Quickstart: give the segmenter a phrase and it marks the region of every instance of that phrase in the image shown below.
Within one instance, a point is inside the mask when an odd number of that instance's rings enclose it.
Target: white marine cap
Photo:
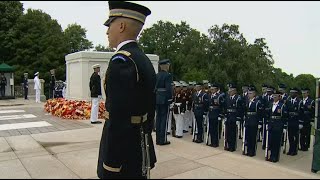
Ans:
[[[37,72],[33,75],[37,76],[39,73],[40,72]]]
[[[99,65],[101,64],[96,64],[92,66],[93,69],[102,67]]]

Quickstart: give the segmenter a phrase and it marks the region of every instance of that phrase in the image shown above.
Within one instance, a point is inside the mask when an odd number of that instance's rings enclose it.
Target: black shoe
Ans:
[[[270,161],[274,163],[278,162],[279,161],[274,159],[272,160]]]
[[[312,169],[311,170],[312,173],[317,173],[319,171]]]
[[[184,130],[183,129],[183,133],[188,133],[188,131]]]
[[[292,155],[292,152],[288,152],[287,155]]]
[[[297,152],[293,152],[292,151],[291,156],[294,156],[298,154]]]
[[[236,150],[233,148],[229,148],[229,152],[234,152]]]
[[[101,124],[103,122],[99,121],[93,121],[95,122],[91,122],[91,124]]]
[[[168,141],[166,142],[157,144],[160,145],[169,145],[170,143],[170,141]]]
[[[202,143],[204,141],[202,140],[197,139],[195,142],[198,143]]]
[[[168,132],[167,131],[166,135],[170,135],[172,133]]]
[[[174,136],[177,138],[182,138],[184,136]]]
[[[211,146],[215,148],[220,146],[217,144],[212,144]]]

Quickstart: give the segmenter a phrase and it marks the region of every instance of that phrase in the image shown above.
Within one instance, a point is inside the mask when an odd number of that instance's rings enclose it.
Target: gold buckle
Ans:
[[[147,120],[147,114],[146,114],[142,116],[132,116],[131,119],[131,123],[134,124],[141,124],[139,123],[144,122]],[[142,121],[141,120],[142,117]]]
[[[105,163],[103,163],[103,165],[104,169],[111,172],[115,172],[119,173],[121,170],[122,166],[119,167],[121,168],[115,168],[105,165]]]

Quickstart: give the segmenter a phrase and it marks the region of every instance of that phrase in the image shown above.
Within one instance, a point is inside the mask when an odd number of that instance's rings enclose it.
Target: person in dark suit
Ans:
[[[110,47],[116,49],[115,53],[110,59],[107,72],[106,89],[106,109],[109,113],[109,120],[105,121],[101,139],[98,159],[97,172],[99,178],[106,179],[110,178],[114,179],[123,178],[127,178],[142,179],[149,178],[151,168],[155,167],[156,157],[152,137],[151,135],[154,123],[156,103],[156,95],[154,91],[156,83],[156,74],[153,66],[150,60],[139,47],[136,41],[137,37],[142,29],[146,18],[151,12],[148,8],[134,3],[121,1],[109,1],[109,6],[110,10],[109,19],[103,24],[108,27],[107,33]]]
[[[28,73],[24,73],[23,83],[24,93],[25,100],[28,100]]]
[[[1,73],[0,82],[0,89],[1,97],[5,97],[5,89],[7,85],[7,80],[5,76],[4,77],[4,73]]]
[[[159,60],[159,65],[160,71],[157,75],[156,88],[155,86],[156,98],[156,144],[159,145],[165,145],[170,144],[170,141],[167,141],[167,127],[169,115],[169,109],[173,99],[172,76],[168,71],[169,71],[170,64],[170,60],[169,59]]]
[[[51,77],[50,82],[50,87],[49,98],[52,99],[50,98],[55,98],[55,88],[56,84],[55,71],[54,69],[51,69],[50,72]]]

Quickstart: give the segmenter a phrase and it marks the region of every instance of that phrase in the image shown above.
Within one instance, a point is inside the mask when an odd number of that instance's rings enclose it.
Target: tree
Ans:
[[[294,79],[295,86],[299,88],[310,88],[310,94],[314,99],[315,97],[316,91],[315,93],[316,87],[316,79],[313,75],[309,74],[301,74],[297,76]]]
[[[111,48],[103,46],[103,45],[100,44],[96,46],[95,47],[94,51],[103,52],[114,52],[115,50]]]
[[[18,1],[1,1],[0,4],[0,55],[0,61],[4,61],[7,62],[12,58],[14,53],[12,51],[12,41],[10,38],[10,34],[17,21],[23,14],[23,4]]]
[[[87,50],[93,47],[93,45],[91,41],[90,41],[86,38],[86,34],[87,30],[83,28],[79,25],[75,23],[76,24],[67,25],[69,26],[65,29],[64,33],[68,47],[69,50],[67,51],[70,53],[78,52],[80,51]]]
[[[50,76],[49,69],[57,69],[57,79],[65,80],[65,55],[67,54],[68,50],[65,38],[61,27],[56,20],[51,19],[50,15],[45,13],[40,10],[36,10],[28,9],[26,14],[20,17],[16,23],[10,36],[13,41],[12,48],[15,56],[7,63],[16,68],[16,82],[20,83],[24,72],[28,72],[32,76],[36,71],[40,71],[40,77],[49,83]]]

